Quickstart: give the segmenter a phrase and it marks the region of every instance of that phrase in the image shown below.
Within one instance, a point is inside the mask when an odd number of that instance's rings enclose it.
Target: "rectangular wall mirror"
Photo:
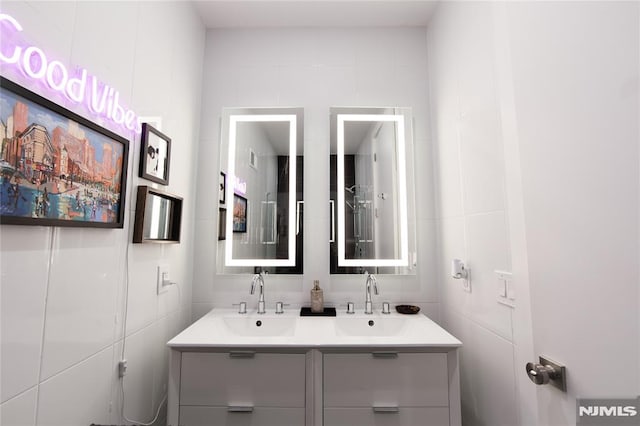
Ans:
[[[219,272],[223,274],[255,273],[258,269],[271,273],[302,274],[302,255],[303,161],[303,108],[224,108],[222,115],[222,128],[220,148],[221,189],[224,195],[219,200],[219,209],[226,209],[225,223],[219,225],[225,232],[219,238],[217,263]]]
[[[388,274],[415,274],[415,214],[413,169],[412,118],[410,108],[331,107],[330,118],[331,122],[330,195],[329,205],[331,218],[330,244],[331,274],[365,273]]]
[[[133,243],[180,243],[180,238],[182,207],[182,198],[148,186],[138,186],[135,219],[133,238]]]

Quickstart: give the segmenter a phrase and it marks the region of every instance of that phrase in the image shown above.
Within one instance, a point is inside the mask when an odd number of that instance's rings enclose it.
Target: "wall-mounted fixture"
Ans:
[[[464,263],[461,259],[453,258],[451,264],[451,274],[452,278],[457,279],[462,279],[462,284],[463,290],[470,293],[471,291],[471,282],[470,278],[469,269],[465,267]]]
[[[415,218],[411,113],[410,108],[335,107],[331,110],[330,193],[331,223],[336,225],[330,234],[331,273],[362,273],[366,270],[373,271],[377,274],[415,274]]]
[[[463,261],[459,259],[453,259],[451,263],[451,272],[452,278],[457,279],[468,279],[468,270],[466,269]]]
[[[221,172],[225,174],[224,196],[218,198],[226,200],[227,210],[224,225],[224,243],[218,244],[218,257],[219,273],[255,273],[254,267],[272,273],[302,273],[302,194],[303,108],[224,108],[222,116],[222,133],[220,147]]]

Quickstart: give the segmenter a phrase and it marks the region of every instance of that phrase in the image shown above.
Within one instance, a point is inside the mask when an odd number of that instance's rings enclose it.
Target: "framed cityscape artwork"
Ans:
[[[116,228],[123,228],[128,156],[128,140],[40,96],[5,78],[0,78],[0,224]]]
[[[234,233],[247,233],[247,199],[234,193],[233,212],[233,226],[232,228]]]

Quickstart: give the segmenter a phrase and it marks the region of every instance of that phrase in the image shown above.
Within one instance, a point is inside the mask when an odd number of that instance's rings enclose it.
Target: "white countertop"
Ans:
[[[175,349],[246,347],[260,348],[289,347],[293,348],[354,347],[449,348],[453,349],[462,346],[461,342],[423,314],[403,315],[395,312],[385,315],[378,313],[370,315],[359,313],[349,315],[338,311],[338,317],[299,317],[299,309],[290,308],[283,314],[268,313],[259,315],[255,311],[242,315],[233,310],[221,309],[214,309],[168,342],[168,346]],[[261,325],[257,326],[259,320]]]

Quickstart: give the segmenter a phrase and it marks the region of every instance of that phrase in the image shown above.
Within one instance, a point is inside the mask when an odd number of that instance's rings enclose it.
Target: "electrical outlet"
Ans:
[[[168,291],[168,287],[170,284],[169,265],[165,264],[160,264],[157,269],[157,294],[164,293]]]

